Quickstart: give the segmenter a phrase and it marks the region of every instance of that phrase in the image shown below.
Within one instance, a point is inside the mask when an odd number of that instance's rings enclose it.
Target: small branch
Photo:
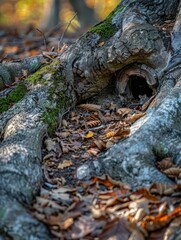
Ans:
[[[60,50],[60,46],[64,37],[64,36],[72,22],[75,18],[77,16],[77,12],[71,19],[68,23],[67,27],[66,28],[62,34],[58,44],[58,52]]]
[[[42,35],[44,40],[44,44],[47,52],[48,50],[46,41],[45,34],[37,28],[35,29],[40,32]]]

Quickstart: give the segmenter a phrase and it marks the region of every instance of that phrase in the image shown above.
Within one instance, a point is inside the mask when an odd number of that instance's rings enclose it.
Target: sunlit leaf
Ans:
[[[94,135],[95,134],[91,131],[90,131],[86,134],[85,138],[88,139],[93,137]]]

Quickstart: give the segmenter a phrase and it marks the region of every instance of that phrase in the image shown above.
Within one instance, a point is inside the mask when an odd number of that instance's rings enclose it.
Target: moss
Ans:
[[[52,76],[53,75],[55,74],[60,66],[60,62],[59,59],[57,59],[48,65],[44,66],[31,75],[26,79],[26,81],[31,83],[35,85],[36,84],[40,83],[43,84],[48,84],[48,83]]]
[[[55,78],[52,86],[49,90],[48,101],[49,99],[50,105],[50,106],[46,108],[45,112],[43,113],[42,118],[43,122],[47,124],[48,126],[48,132],[51,136],[54,133],[58,126],[59,122],[59,117],[60,111],[63,111],[63,109],[66,109],[69,99],[68,99],[63,91],[63,89],[61,93],[56,94],[57,89],[59,89],[60,82],[64,80],[66,80],[65,79],[61,77],[56,77],[58,78]]]
[[[26,86],[24,85],[26,84],[20,83],[21,84],[17,85],[15,89],[11,91],[11,93],[6,97],[0,99],[0,113],[1,113],[8,110],[9,108],[17,102],[21,100],[27,92],[28,91]]]
[[[112,24],[112,20],[115,15],[119,12],[121,12],[124,8],[125,7],[121,6],[117,8],[108,15],[105,20],[99,23],[92,27],[89,32],[94,33],[96,33],[100,35],[102,39],[103,41],[103,39],[107,39],[113,35],[116,31],[116,27],[113,25]]]

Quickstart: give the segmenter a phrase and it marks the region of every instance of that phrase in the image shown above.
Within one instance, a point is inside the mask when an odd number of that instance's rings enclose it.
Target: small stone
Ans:
[[[77,178],[80,180],[87,180],[91,178],[91,175],[90,166],[85,164],[81,166],[77,169]]]

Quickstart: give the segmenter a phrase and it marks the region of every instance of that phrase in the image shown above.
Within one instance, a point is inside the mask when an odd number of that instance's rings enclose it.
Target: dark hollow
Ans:
[[[133,75],[129,77],[128,84],[130,90],[132,94],[135,99],[139,99],[139,95],[145,95],[145,94],[149,97],[153,96],[152,95],[152,89],[150,89],[149,85],[147,83],[145,78],[135,75]]]

